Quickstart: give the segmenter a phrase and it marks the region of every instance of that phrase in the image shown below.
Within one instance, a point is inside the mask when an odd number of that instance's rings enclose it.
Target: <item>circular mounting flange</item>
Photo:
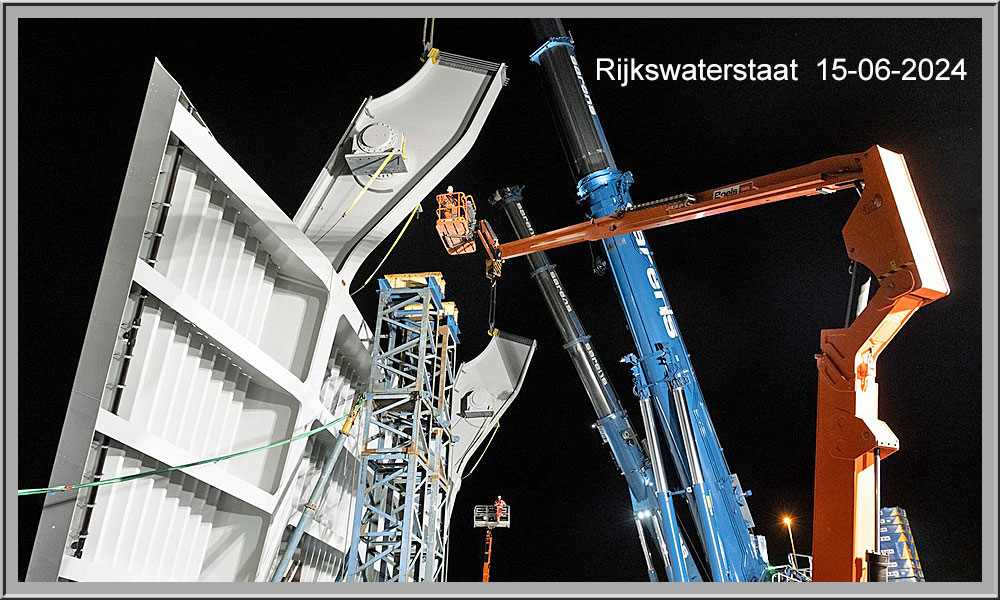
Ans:
[[[355,137],[355,143],[357,151],[371,153],[389,152],[396,147],[398,136],[396,130],[387,124],[380,122],[375,122],[364,127]]]

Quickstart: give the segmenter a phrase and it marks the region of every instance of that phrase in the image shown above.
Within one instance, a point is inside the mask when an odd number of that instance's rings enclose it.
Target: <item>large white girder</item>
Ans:
[[[313,185],[293,220],[327,257],[342,279],[349,284],[363,261],[443,179],[471,149],[505,81],[506,66],[440,52],[434,60],[428,60],[409,81],[386,95],[365,101]],[[373,181],[372,175],[393,149],[397,152]],[[370,181],[370,188],[358,197]]]

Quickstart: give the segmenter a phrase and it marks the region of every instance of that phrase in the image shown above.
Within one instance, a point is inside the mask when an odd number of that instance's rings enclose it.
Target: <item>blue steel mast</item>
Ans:
[[[602,240],[639,357],[634,358],[640,398],[648,395],[656,409],[672,461],[692,512],[713,581],[760,581],[766,566],[759,549],[760,539],[749,532],[753,524],[742,490],[727,465],[651,251],[642,231]],[[589,218],[607,217],[632,205],[629,189],[633,175],[617,169],[575,54],[573,39],[566,33],[559,19],[531,19],[533,34],[540,47],[530,56],[545,72],[559,128],[578,183],[577,192]]]

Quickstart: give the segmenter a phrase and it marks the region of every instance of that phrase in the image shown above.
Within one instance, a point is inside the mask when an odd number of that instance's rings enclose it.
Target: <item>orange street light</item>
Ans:
[[[793,568],[797,569],[797,564],[796,555],[793,536],[792,535],[792,519],[787,516],[783,518],[783,524],[787,527],[792,550],[791,559],[792,564]]]

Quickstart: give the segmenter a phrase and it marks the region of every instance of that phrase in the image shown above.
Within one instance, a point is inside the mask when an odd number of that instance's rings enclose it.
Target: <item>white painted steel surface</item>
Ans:
[[[505,81],[506,66],[440,53],[437,62],[428,61],[407,83],[386,95],[366,101],[326,165],[319,174],[294,220],[327,257],[349,285],[362,262],[446,176],[471,148]],[[398,133],[396,147],[403,152],[406,171],[375,179],[368,191],[351,206],[370,177],[358,177],[351,171],[344,156],[352,152],[352,139],[369,125],[385,123]]]
[[[367,383],[371,362],[371,332],[348,293],[348,284],[361,262],[468,151],[503,83],[504,66],[448,56],[437,64],[427,63],[408,84],[370,103],[351,127],[364,127],[373,117],[389,121],[406,135],[406,172],[383,178],[328,237],[316,234],[360,187],[353,176],[332,176],[325,168],[294,223],[220,146],[180,88],[157,61],[154,66],[87,335],[51,484],[117,477],[192,462],[280,441],[343,416]],[[28,573],[28,581],[267,581],[319,473],[324,445],[332,444],[332,433],[323,434],[234,459],[117,484],[81,490],[73,503],[47,497]],[[332,582],[342,570],[348,541],[358,464],[356,434],[346,444],[328,492],[296,555],[295,579]],[[338,147],[329,165],[336,174],[344,155]]]

